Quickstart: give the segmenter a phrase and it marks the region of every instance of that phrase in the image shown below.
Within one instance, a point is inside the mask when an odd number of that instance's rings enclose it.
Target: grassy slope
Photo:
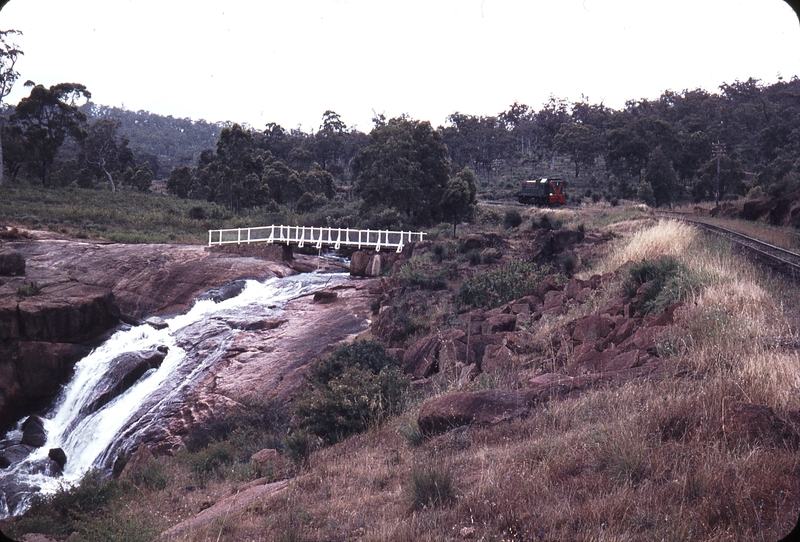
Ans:
[[[186,200],[164,195],[123,190],[113,193],[106,191],[71,188],[65,189],[43,189],[39,187],[5,185],[0,188],[0,225],[10,225],[38,229],[45,229],[72,236],[105,239],[113,241],[139,243],[143,242],[164,243],[168,242],[201,243],[207,239],[207,230],[223,227],[219,224],[230,217],[217,206],[203,202]],[[190,211],[194,208],[200,209],[207,218],[201,220],[190,218]]]
[[[455,389],[453,378],[441,374],[399,417],[339,444],[313,452],[307,463],[296,466],[289,490],[232,518],[225,518],[183,540],[584,540],[623,541],[656,540],[775,540],[789,531],[800,513],[800,477],[795,450],[739,442],[726,432],[726,406],[737,400],[767,405],[783,418],[800,407],[800,365],[796,350],[770,348],[770,338],[795,336],[792,321],[798,297],[796,287],[764,274],[732,255],[728,247],[677,224],[642,218],[642,209],[600,206],[580,211],[561,211],[551,216],[568,225],[584,224],[587,231],[602,231],[617,239],[592,258],[593,267],[581,273],[612,270],[626,261],[672,254],[693,271],[697,288],[664,348],[664,376],[600,388],[543,406],[529,418],[491,428],[456,431],[420,443],[412,436],[416,412],[424,397]],[[116,486],[118,493],[101,506],[83,512],[73,524],[78,540],[135,540],[131,532],[139,532],[141,541],[197,512],[263,472],[255,472],[244,454],[208,470],[209,458],[227,454],[219,447],[174,458],[158,458],[140,478]],[[445,485],[442,504],[415,508],[412,495],[426,478]],[[542,338],[592,307],[577,307],[565,316],[541,321],[529,331]],[[48,515],[28,518],[12,527],[15,533],[47,529],[46,523],[65,522]],[[484,210],[482,231],[502,222],[503,208]],[[524,359],[524,368],[552,369],[553,359]],[[512,378],[480,379],[474,386],[495,386],[516,380]],[[525,210],[526,219],[539,211]]]

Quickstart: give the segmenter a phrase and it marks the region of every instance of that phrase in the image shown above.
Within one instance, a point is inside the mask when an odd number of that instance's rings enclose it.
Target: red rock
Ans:
[[[125,465],[120,474],[120,478],[127,478],[141,471],[148,462],[155,460],[154,456],[149,448],[146,444],[140,444]]]
[[[516,324],[517,317],[513,314],[499,314],[488,318],[482,325],[482,334],[487,335],[500,332],[509,331],[514,331]]]
[[[548,275],[533,289],[532,294],[541,299],[546,301],[545,297],[548,292],[554,291],[558,291],[563,290],[563,286],[559,285],[554,275]]]
[[[598,310],[596,314],[607,314],[611,316],[625,315],[626,309],[626,302],[625,298],[617,298],[610,301],[605,305]]]
[[[481,371],[485,373],[489,373],[501,370],[506,370],[515,367],[518,363],[518,358],[505,345],[490,345],[486,347],[483,359],[481,363]]]
[[[565,297],[563,292],[554,290],[546,293],[544,303],[542,310],[543,313],[553,315],[562,313],[564,310],[564,305]]]
[[[9,247],[0,248],[0,275],[8,275],[12,276],[17,275],[24,275],[25,271],[25,258],[16,250]]]
[[[674,322],[674,315],[675,311],[685,306],[685,303],[679,301],[669,306],[662,314],[652,321],[647,324],[649,327],[656,326],[663,326],[672,325]]]
[[[443,342],[459,340],[467,335],[461,330],[456,328],[451,328],[440,333],[427,336],[419,340],[410,346],[404,353],[402,367],[405,372],[412,375],[416,378],[424,378],[429,376],[439,370],[439,353]]]
[[[604,338],[610,333],[613,328],[613,319],[607,314],[592,314],[577,320],[574,324],[574,329],[572,333],[572,339],[580,343],[589,343],[593,344],[597,341]]]
[[[567,284],[564,290],[565,296],[569,299],[575,299],[582,290],[588,286],[584,281],[576,278],[571,278]]]
[[[432,398],[425,401],[420,409],[417,422],[420,429],[423,433],[428,435],[441,433],[456,427],[473,424],[495,424],[525,415],[529,410],[529,404],[524,393],[496,390],[482,390],[473,392],[457,392]]]
[[[630,319],[619,316],[617,318],[620,323],[609,333],[604,340],[600,341],[597,345],[600,350],[604,350],[610,346],[618,346],[632,335],[639,325],[638,321],[634,319]]]

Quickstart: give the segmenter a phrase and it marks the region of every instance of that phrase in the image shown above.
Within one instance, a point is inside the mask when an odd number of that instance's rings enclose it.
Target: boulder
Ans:
[[[246,286],[247,281],[244,279],[239,279],[227,283],[218,288],[212,289],[198,296],[197,300],[211,300],[216,303],[236,297],[243,291]]]
[[[47,437],[46,431],[44,427],[44,421],[38,416],[30,416],[22,425],[23,435],[20,442],[22,444],[38,448],[42,446],[46,443]]]
[[[473,424],[494,424],[513,419],[527,414],[529,410],[529,405],[525,395],[519,392],[496,390],[482,390],[471,392],[457,392],[432,398],[425,401],[420,410],[417,422],[419,427],[423,434],[430,435],[441,433],[453,428]]]
[[[4,461],[11,465],[18,463],[26,458],[37,448],[26,444],[14,444],[5,448],[0,451],[0,457],[4,457]]]
[[[170,325],[163,318],[156,316],[147,318],[144,322],[145,324],[149,325],[155,329],[165,329]]]
[[[564,310],[565,295],[562,291],[554,290],[546,293],[544,297],[544,304],[541,311],[545,314],[552,315],[561,314]]]
[[[119,319],[120,312],[115,302],[113,294],[109,288],[91,286],[75,282],[69,282],[43,287],[38,295],[25,298],[18,303],[17,310],[20,333],[18,337],[0,337],[14,339],[18,338],[35,341],[74,343],[85,341],[102,333],[116,325]]]
[[[313,303],[331,303],[335,302],[338,298],[338,294],[336,291],[328,290],[322,290],[314,293],[313,298]]]
[[[485,373],[490,373],[510,369],[518,365],[518,357],[504,345],[487,345],[481,364],[481,371]]]
[[[510,314],[500,314],[491,316],[481,324],[481,333],[484,335],[488,335],[500,332],[507,332],[514,331],[516,325],[517,315],[508,313]]]
[[[553,275],[547,275],[533,290],[532,294],[537,297],[541,300],[545,300],[545,295],[549,292],[554,291],[558,291],[563,290],[562,286],[558,284],[556,277]]]
[[[443,343],[450,341],[457,341],[467,336],[462,330],[455,328],[451,328],[440,333],[429,335],[419,340],[410,346],[405,352],[403,356],[402,368],[407,374],[411,374],[416,378],[424,378],[429,376],[434,373],[439,371],[439,353]]]
[[[614,327],[614,322],[611,316],[607,314],[591,314],[575,321],[571,326],[573,328],[571,336],[573,340],[580,344],[593,344],[598,341],[607,337]]]
[[[6,276],[23,275],[25,272],[25,259],[18,251],[12,248],[5,247],[0,249],[0,275]]]
[[[380,275],[383,268],[383,258],[381,253],[372,251],[365,251],[359,250],[352,254],[350,260],[350,275],[361,277],[376,277]]]
[[[142,443],[137,448],[135,452],[130,457],[126,463],[120,474],[120,478],[127,478],[141,471],[144,466],[155,458],[150,449],[146,444]]]
[[[607,314],[611,316],[626,315],[628,311],[627,310],[627,300],[624,298],[615,298],[607,303],[596,312],[598,314]]]
[[[59,391],[61,385],[70,373],[75,363],[81,359],[90,352],[90,347],[68,343],[31,342],[25,341],[18,344],[17,353],[16,375],[19,383],[21,393],[28,401],[34,401],[52,396]]]
[[[166,347],[160,347],[152,351],[132,352],[126,352],[115,358],[110,365],[110,371],[104,375],[95,387],[96,391],[92,400],[83,410],[87,414],[97,411],[112,400],[132,387],[148,370],[159,368],[166,355]]]
[[[48,453],[48,457],[54,461],[62,470],[68,460],[67,459],[66,453],[60,448],[51,448]]]
[[[769,200],[761,199],[745,202],[743,205],[740,217],[750,221],[755,221],[770,212],[771,205]]]

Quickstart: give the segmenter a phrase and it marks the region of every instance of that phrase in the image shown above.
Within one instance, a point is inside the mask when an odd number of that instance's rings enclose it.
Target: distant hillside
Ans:
[[[121,133],[129,139],[129,145],[136,155],[138,164],[149,160],[153,166],[153,155],[158,161],[158,167],[154,173],[158,179],[166,178],[172,168],[183,166],[195,166],[202,150],[215,147],[221,129],[225,123],[209,123],[203,120],[195,121],[191,119],[160,115],[141,110],[133,111],[115,107],[110,107],[89,102],[79,109],[87,115],[90,123],[103,118],[114,118],[122,121]]]

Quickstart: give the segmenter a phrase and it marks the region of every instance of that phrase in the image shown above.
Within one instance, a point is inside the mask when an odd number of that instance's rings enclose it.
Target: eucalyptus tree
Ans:
[[[10,122],[21,127],[28,154],[28,162],[36,167],[45,187],[51,186],[52,168],[56,155],[68,135],[81,141],[85,136],[86,115],[79,110],[78,101],[91,98],[91,94],[84,85],[75,83],[62,83],[48,87],[28,81],[24,85],[31,88],[30,96],[20,101],[10,118]]]
[[[16,44],[14,40],[16,36],[21,35],[21,32],[14,30],[7,30],[5,31],[0,31],[0,110],[3,110],[3,101],[10,92],[19,75],[15,68],[16,63],[19,57],[23,53]],[[3,173],[2,130],[2,117],[0,117],[0,185],[2,185],[4,180]]]
[[[364,213],[372,213],[381,208],[392,208],[401,214],[406,223],[413,225],[422,225],[438,219],[440,214],[440,203],[449,179],[450,163],[441,133],[433,128],[429,122],[417,121],[404,116],[379,123],[369,134],[369,144],[361,149],[353,161],[356,194],[361,197],[365,205]]]
[[[118,119],[107,118],[95,121],[89,128],[86,136],[82,142],[82,154],[85,162],[94,168],[98,174],[104,176],[108,181],[112,192],[116,192],[116,184],[113,176],[129,167],[134,165],[133,153],[129,147],[127,138],[120,136],[119,132],[122,122]]]

